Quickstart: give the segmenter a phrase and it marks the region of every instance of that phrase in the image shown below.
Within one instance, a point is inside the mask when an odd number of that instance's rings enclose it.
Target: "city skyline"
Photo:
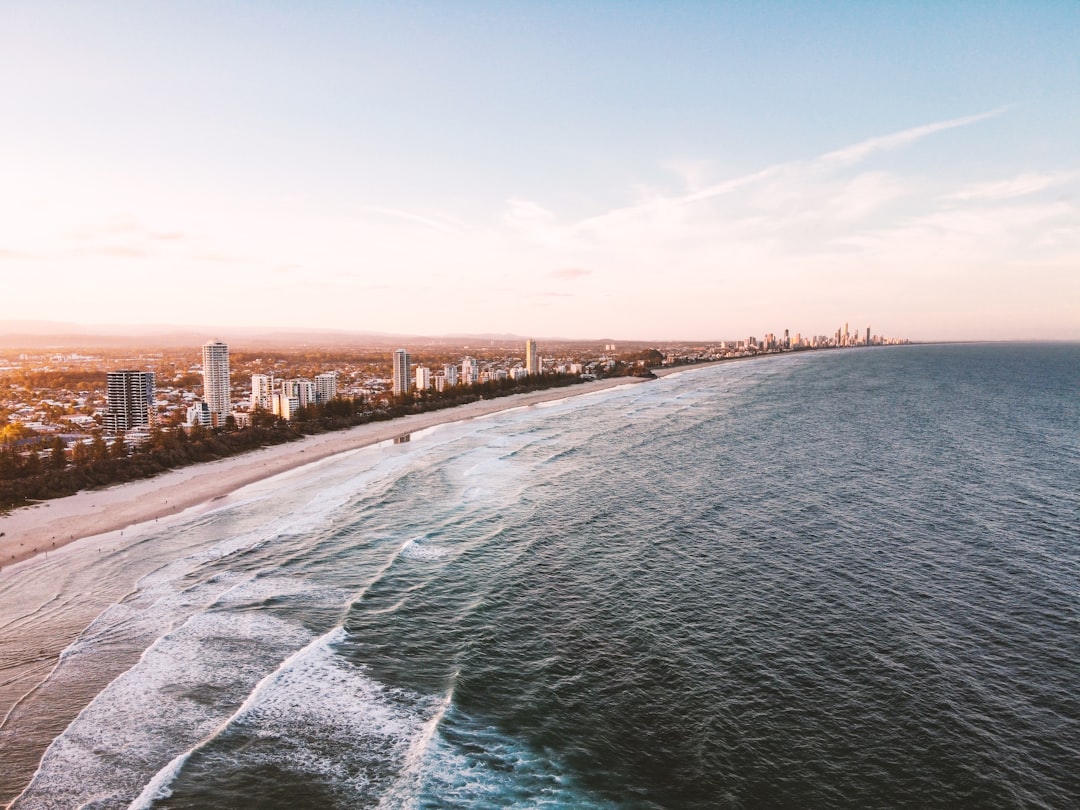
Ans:
[[[1080,15],[1071,3],[923,6],[784,3],[762,8],[689,3],[635,7],[593,2],[572,7],[478,4],[462,10],[421,3],[407,8],[285,4],[272,8],[152,8],[112,2],[84,8],[14,2],[0,12],[5,38],[0,78],[12,125],[0,133],[0,148],[13,158],[0,185],[1,320],[296,327],[427,335],[469,332],[642,340],[724,339],[752,333],[764,324],[794,330],[849,320],[916,340],[1080,339],[1080,159],[1077,155]]]

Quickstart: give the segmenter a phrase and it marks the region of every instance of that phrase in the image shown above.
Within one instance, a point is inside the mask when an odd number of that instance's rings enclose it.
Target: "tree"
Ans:
[[[101,460],[106,460],[109,456],[108,447],[101,433],[97,433],[94,437],[92,442],[91,449],[92,459],[96,461]]]
[[[72,446],[72,462],[77,466],[83,466],[89,463],[92,457],[92,452],[90,446],[86,444],[83,440],[79,440]]]
[[[125,440],[125,433],[121,430],[114,439],[113,443],[110,448],[109,455],[115,459],[122,459],[128,456]]]
[[[53,470],[63,470],[67,464],[64,441],[58,436],[53,438],[51,443],[49,465]]]

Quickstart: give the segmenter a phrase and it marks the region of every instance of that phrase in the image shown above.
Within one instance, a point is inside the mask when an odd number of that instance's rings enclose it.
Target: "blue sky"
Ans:
[[[87,323],[148,323],[346,328],[408,333],[507,332],[545,336],[663,339],[730,338],[773,331],[830,333],[843,321],[917,339],[1080,338],[1080,3],[1056,3],[139,3],[33,3],[0,6],[0,273],[5,279],[0,318],[66,319]]]

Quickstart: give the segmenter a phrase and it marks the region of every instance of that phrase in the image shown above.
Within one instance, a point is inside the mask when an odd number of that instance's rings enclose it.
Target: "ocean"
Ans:
[[[912,346],[806,353],[693,369],[657,380],[427,429],[410,440],[351,452],[246,488],[215,510],[102,544],[90,541],[0,574],[0,694],[15,703],[0,729],[0,798],[19,808],[440,808],[1077,807],[1080,786],[1080,345],[975,344]],[[48,652],[56,638],[72,638],[57,663]]]

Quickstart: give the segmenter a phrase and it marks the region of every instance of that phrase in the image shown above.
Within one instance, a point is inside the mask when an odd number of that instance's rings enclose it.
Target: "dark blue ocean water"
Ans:
[[[689,808],[738,807],[1070,807],[1080,795],[1080,345],[955,345],[821,352],[693,370],[656,381],[429,430],[406,444],[369,448],[245,490],[237,502],[106,553],[73,555],[22,575],[25,582],[84,581],[87,593],[122,570],[144,572],[82,632],[41,688],[5,724],[9,751],[35,717],[77,694],[83,712],[55,738],[17,807],[292,808],[416,807]],[[14,583],[1,580],[0,600],[12,599]]]

